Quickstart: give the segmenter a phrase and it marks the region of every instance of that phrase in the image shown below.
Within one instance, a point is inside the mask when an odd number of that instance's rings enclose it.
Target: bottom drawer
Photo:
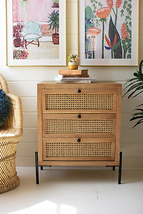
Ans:
[[[72,161],[78,160],[82,161],[83,159],[84,161],[89,160],[115,160],[115,138],[104,138],[100,139],[94,138],[79,138],[81,139],[73,138],[50,138],[46,139],[43,139],[43,160],[74,160]]]

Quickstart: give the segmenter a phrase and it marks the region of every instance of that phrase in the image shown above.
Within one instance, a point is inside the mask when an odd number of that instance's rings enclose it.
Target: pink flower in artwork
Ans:
[[[13,55],[13,59],[18,59],[16,60],[23,59],[27,59],[29,54],[29,53],[24,50],[14,50]]]
[[[92,27],[88,28],[88,34],[92,36],[97,36],[101,31],[101,29],[95,27]]]
[[[113,0],[106,0],[108,6],[111,8],[113,7]]]
[[[126,38],[129,38],[129,34],[127,30],[127,25],[126,27],[125,21],[122,25],[121,30],[121,36],[124,41]]]
[[[116,2],[115,7],[118,8],[121,6],[122,2],[122,0],[116,0]]]
[[[97,17],[101,18],[105,18],[108,17],[111,12],[111,8],[109,7],[103,7],[99,9],[98,9],[96,13]]]

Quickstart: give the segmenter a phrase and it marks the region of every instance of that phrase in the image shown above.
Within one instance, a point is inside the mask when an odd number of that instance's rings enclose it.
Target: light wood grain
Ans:
[[[84,166],[119,165],[120,143],[121,108],[121,89],[122,85],[114,82],[101,82],[89,84],[56,84],[53,82],[43,82],[38,84],[38,101],[37,99],[38,107],[38,152],[39,158],[38,163],[41,165],[76,166]],[[76,103],[66,104],[66,102],[71,102],[68,95],[73,96],[78,93],[78,88],[82,91],[74,100],[82,98],[84,102],[91,102],[91,108],[94,108],[93,102],[100,106],[101,110],[86,109],[82,110],[80,106],[76,112],[69,108],[71,104],[73,108]],[[102,107],[110,100],[107,99],[112,99],[112,111],[110,110],[102,111]],[[54,94],[53,109],[55,105],[60,107],[55,110],[51,110],[47,109],[47,102],[52,102],[53,96]],[[85,94],[96,95],[101,94],[97,101],[88,99]],[[112,98],[106,98],[105,95],[112,95]],[[51,95],[48,101],[46,99],[46,95]],[[102,125],[102,121],[106,121],[102,126],[100,128],[100,122]],[[111,130],[108,131],[109,125],[111,122]],[[105,124],[109,122],[108,127]],[[58,106],[56,102],[60,102]],[[81,118],[77,118],[79,114]],[[54,100],[56,96],[57,101]],[[62,112],[60,106],[62,106]],[[95,132],[97,127],[97,133]]]

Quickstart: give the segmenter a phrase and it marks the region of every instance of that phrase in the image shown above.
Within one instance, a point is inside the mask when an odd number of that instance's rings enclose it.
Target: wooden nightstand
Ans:
[[[54,82],[42,82],[38,84],[37,92],[38,100],[37,98],[38,108],[38,152],[35,153],[36,169],[36,183],[39,184],[39,179],[38,166],[61,166],[112,166],[115,170],[115,166],[119,166],[119,174],[118,183],[121,184],[121,174],[122,154],[120,151],[120,137],[121,115],[121,93],[122,85],[114,82],[96,82],[96,83],[86,84],[57,84]]]

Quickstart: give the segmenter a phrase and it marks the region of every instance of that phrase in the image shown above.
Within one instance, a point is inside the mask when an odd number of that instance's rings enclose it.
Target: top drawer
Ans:
[[[42,89],[42,94],[43,112],[56,113],[56,112],[63,113],[71,113],[79,112],[79,109],[81,113],[86,112],[92,113],[98,112],[98,113],[102,112],[103,113],[105,112],[116,113],[116,90],[93,90],[76,88],[74,89],[65,89],[67,90],[59,89]]]

